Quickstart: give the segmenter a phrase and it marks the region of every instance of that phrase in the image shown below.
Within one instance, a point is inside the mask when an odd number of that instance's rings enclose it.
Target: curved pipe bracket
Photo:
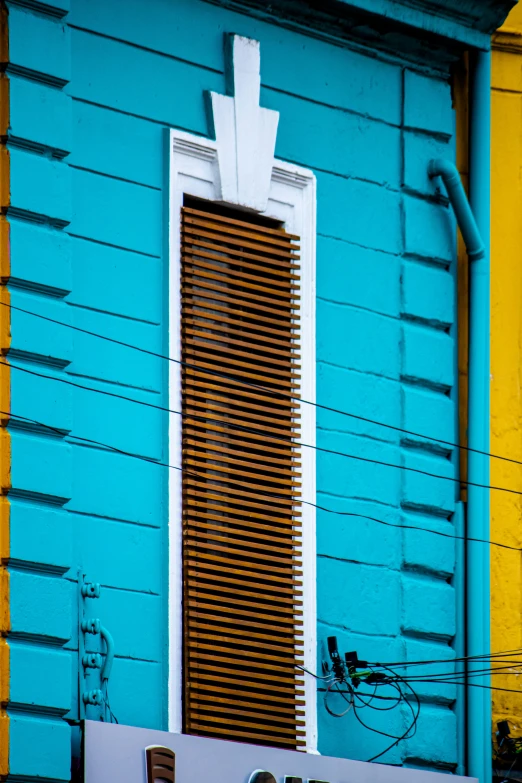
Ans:
[[[485,257],[485,247],[481,237],[473,214],[464,190],[458,170],[454,164],[444,159],[431,159],[428,168],[428,176],[432,179],[440,176],[446,188],[449,200],[454,210],[458,225],[465,243],[468,255],[471,261],[476,261]]]

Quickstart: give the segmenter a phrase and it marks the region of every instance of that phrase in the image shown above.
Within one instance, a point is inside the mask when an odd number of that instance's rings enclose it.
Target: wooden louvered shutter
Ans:
[[[299,311],[300,307],[298,237],[286,233],[276,222],[252,218],[200,201],[182,209],[182,329],[183,453],[184,730],[189,733],[296,749],[305,745],[303,673],[295,665],[303,663],[300,479],[299,453],[291,441],[299,438],[300,415],[298,402],[253,388],[235,378],[292,396],[299,395]]]

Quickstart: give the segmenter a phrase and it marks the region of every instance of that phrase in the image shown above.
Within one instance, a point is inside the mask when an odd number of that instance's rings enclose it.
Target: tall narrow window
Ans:
[[[292,441],[300,439],[300,406],[296,398],[300,388],[299,330],[300,294],[299,238],[286,232],[277,221],[249,216],[202,201],[185,199],[181,220],[181,326],[183,422],[182,427],[182,459],[184,679],[183,711],[184,729],[188,733],[290,748],[305,746],[303,675],[296,665],[303,663],[303,648],[300,479],[300,454]]]

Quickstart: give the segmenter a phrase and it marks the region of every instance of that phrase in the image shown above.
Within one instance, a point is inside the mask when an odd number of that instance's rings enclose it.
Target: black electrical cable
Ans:
[[[427,659],[408,662],[403,661],[397,662],[387,662],[384,664],[377,662],[368,662],[369,666],[378,667],[387,667],[400,668],[418,665],[422,665],[444,663],[448,663],[448,658],[444,659]],[[514,649],[492,653],[488,653],[472,656],[467,656],[451,659],[451,662],[460,662],[474,660],[481,661],[479,660],[494,658],[502,658],[512,654],[518,654],[522,655],[522,648],[514,648]]]
[[[381,460],[329,449],[315,445],[303,443],[291,437],[283,437],[259,429],[247,427],[213,417],[207,417],[194,414],[188,414],[169,408],[104,390],[95,389],[66,379],[48,375],[14,364],[0,361],[0,365],[36,376],[75,387],[132,402],[186,418],[218,424],[232,429],[259,435],[260,434],[275,441],[311,449],[321,452],[376,465],[411,472],[432,478],[448,481],[464,486],[471,486],[484,489],[499,491],[522,496],[522,491],[510,488],[483,484],[450,476],[445,476],[409,466],[386,462]],[[522,550],[504,544],[504,548]],[[464,540],[470,541],[475,539],[460,537]]]
[[[459,536],[425,528],[415,525],[394,523],[371,516],[355,512],[342,511],[328,508],[293,496],[272,493],[257,489],[254,494],[276,500],[293,501],[293,505],[305,505],[327,513],[367,520],[389,527],[400,529],[409,529],[429,533],[454,540],[461,540],[482,543],[513,551],[522,551],[521,547],[516,547],[498,542],[466,536]],[[173,465],[127,451],[106,443],[72,434],[67,434],[63,430],[43,423],[39,421],[10,412],[0,410],[0,414],[18,420],[27,422],[57,434],[62,438],[65,434],[68,438],[78,441],[105,448],[128,457],[140,460],[154,465],[179,471],[204,483],[208,483],[208,477]],[[243,483],[227,480],[228,485],[244,488]],[[54,380],[51,376],[44,376]]]
[[[459,680],[454,680],[450,679],[446,680],[435,680],[428,678],[424,679],[415,680],[415,684],[423,683],[440,684],[457,685],[465,687],[470,687],[499,692],[504,692],[522,694],[522,690],[512,689],[495,686],[491,686]]]
[[[326,711],[333,717],[338,718],[342,718],[352,710],[354,706],[353,694],[353,690],[347,681],[345,684],[348,690],[352,697],[349,702],[349,707],[340,713],[334,712],[331,708],[328,703],[328,697],[331,692],[331,688],[339,682],[338,680],[335,680],[329,683],[325,693],[324,699],[324,703]]]
[[[417,709],[416,714],[409,702],[403,694],[403,699],[411,709],[412,713],[412,722],[404,734],[400,737],[395,739],[395,741],[381,752],[368,759],[368,762],[374,762],[379,758],[386,754],[402,741],[406,739],[414,736],[417,727],[417,723],[420,713],[420,699],[412,687],[405,683],[411,691],[416,701]]]
[[[511,664],[506,666],[483,669],[476,670],[470,669],[464,672],[439,672],[415,675],[403,675],[402,679],[410,682],[414,682],[428,676],[432,679],[436,679],[449,677],[454,678],[485,676],[496,674],[508,676],[509,675],[518,676],[522,676],[522,672],[508,671],[513,669],[515,665]],[[522,660],[516,664],[522,667]]]
[[[470,452],[520,465],[522,465],[522,461],[502,455],[496,454],[420,433],[339,409],[303,399],[298,396],[285,393],[247,381],[237,376],[233,376],[210,369],[201,368],[197,365],[170,357],[155,351],[147,349],[89,330],[4,302],[0,302],[0,305],[73,330],[164,360],[184,366],[204,374],[208,374],[244,385],[282,399],[289,399],[324,410],[395,431],[425,440]]]
[[[327,513],[368,520],[389,527],[400,529],[410,529],[430,533],[455,540],[463,540],[486,544],[514,551],[522,551],[522,549],[490,540],[458,536],[424,528],[420,526],[394,523],[371,516],[353,512],[336,510],[289,495],[284,495],[257,489],[254,494],[262,497],[287,502],[292,500],[292,505],[305,505]],[[66,437],[77,441],[108,449],[122,455],[161,467],[176,470],[203,483],[208,484],[208,476],[207,476],[147,457],[133,453],[103,442],[68,433]],[[18,415],[14,413],[0,410],[0,414],[20,421],[27,422],[57,434],[62,437],[66,434],[63,430],[43,423],[37,420]],[[244,490],[244,484],[227,479],[227,485],[237,486]],[[218,487],[215,492],[225,491]]]

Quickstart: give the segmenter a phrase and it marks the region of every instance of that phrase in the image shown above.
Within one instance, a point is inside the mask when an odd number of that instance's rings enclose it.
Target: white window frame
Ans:
[[[220,199],[221,189],[217,144],[213,140],[171,129],[169,139],[170,173],[169,190],[169,352],[169,409],[181,411],[181,320],[180,281],[180,215],[184,194],[214,201]],[[284,222],[286,231],[300,235],[301,335],[301,398],[314,403],[316,397],[315,320],[316,284],[315,269],[316,219],[316,180],[312,171],[275,159],[272,169],[267,210],[259,214]],[[182,594],[182,510],[181,471],[170,468],[168,482],[169,548],[169,732],[181,732],[183,679],[182,662],[183,637]],[[316,645],[316,518],[314,506],[302,504],[303,546],[304,662],[307,669],[316,673],[317,660]],[[316,680],[305,673],[305,702],[306,752],[317,753],[317,703]],[[316,464],[314,448],[301,448],[303,499],[313,505],[316,500]],[[182,416],[171,413],[169,417],[169,465],[181,467]],[[301,403],[301,441],[314,447],[316,442],[315,406]]]

